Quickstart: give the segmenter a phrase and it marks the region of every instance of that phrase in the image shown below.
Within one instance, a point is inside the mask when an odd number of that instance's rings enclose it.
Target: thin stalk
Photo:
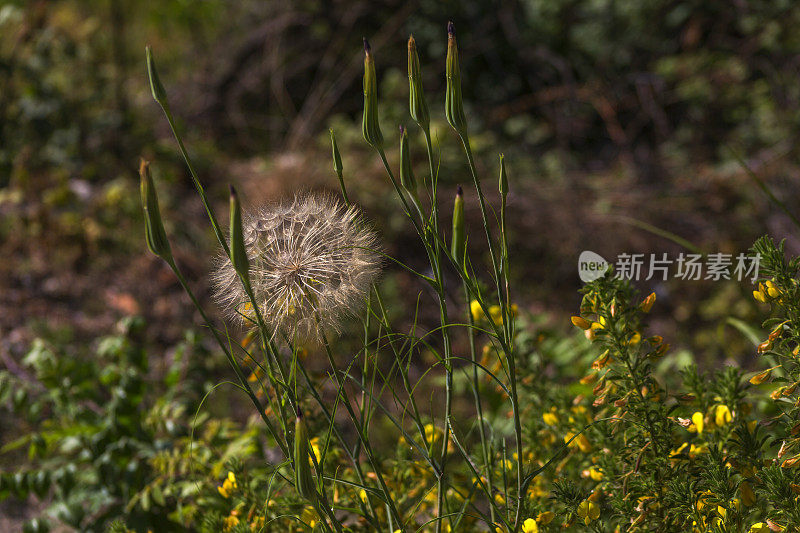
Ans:
[[[434,170],[432,145],[429,128],[423,128],[426,143],[431,179],[431,191],[432,195],[431,210],[431,223],[433,236],[433,244],[426,243],[426,248],[432,248],[432,253],[429,252],[436,282],[437,295],[440,309],[440,320],[442,327],[443,346],[445,362],[445,386],[446,390],[445,409],[445,424],[440,461],[441,474],[437,481],[437,517],[442,518],[445,504],[446,478],[445,473],[451,428],[453,384],[452,351],[449,330],[449,318],[443,284],[443,277],[441,259],[440,233],[438,211],[438,182],[437,175]],[[436,533],[441,533],[444,521],[440,519],[436,523]]]
[[[208,202],[206,194],[187,152],[182,139],[178,133],[172,114],[168,105],[161,105],[174,137],[178,144],[181,153],[184,159],[196,188],[199,194],[216,236],[226,255],[230,257],[230,251],[219,224]]]
[[[460,135],[479,201],[483,224],[493,268],[497,292],[504,323],[503,332],[504,342],[502,343],[509,372],[509,377],[511,388],[511,399],[514,422],[515,436],[518,461],[522,461],[522,433],[517,391],[516,366],[514,359],[513,348],[508,313],[509,304],[506,293],[501,285],[502,275],[494,249],[493,241],[488,220],[486,202],[482,191],[468,137],[464,135]],[[518,502],[513,531],[517,532],[520,526],[522,505],[525,496],[521,494],[522,484],[522,469],[518,468],[517,484],[519,493],[517,495]]]
[[[488,444],[484,422],[482,404],[480,397],[480,384],[477,364],[473,364],[472,367],[473,393],[475,406],[479,425],[479,430],[485,470],[485,474],[487,481],[489,498],[493,493],[493,462],[488,448]],[[477,363],[477,355],[475,346],[474,321],[471,310],[469,292],[468,288],[465,281],[464,286],[464,292],[466,304],[466,313],[469,326],[468,331],[468,336],[471,360],[475,363]],[[490,517],[493,524],[495,520],[494,507],[490,505]]]

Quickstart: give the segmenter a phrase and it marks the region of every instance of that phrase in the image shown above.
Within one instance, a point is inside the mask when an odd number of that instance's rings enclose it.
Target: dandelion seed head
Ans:
[[[332,197],[314,194],[297,196],[290,203],[271,205],[243,214],[243,236],[250,264],[250,280],[254,296],[266,324],[276,333],[280,332],[296,339],[312,340],[319,337],[320,327],[339,331],[342,320],[356,311],[363,303],[381,265],[375,233],[369,228],[356,208],[344,206]],[[215,297],[231,316],[247,322],[253,315],[249,300],[230,261],[224,256],[218,262],[214,273]]]

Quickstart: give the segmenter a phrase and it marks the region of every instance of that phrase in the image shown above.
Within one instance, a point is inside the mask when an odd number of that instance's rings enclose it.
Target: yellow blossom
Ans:
[[[231,515],[226,517],[223,521],[224,531],[229,531],[235,527],[239,522],[239,518],[233,515]]]
[[[583,330],[588,330],[591,326],[591,322],[590,322],[582,317],[578,316],[572,316],[571,319],[572,324],[579,328]]]
[[[223,485],[217,487],[218,492],[225,498],[228,498],[232,492],[234,492],[238,487],[236,479],[234,473],[229,471],[227,477],[223,483]]]
[[[540,512],[536,519],[539,524],[546,525],[550,523],[555,517],[555,513],[551,511]]]
[[[765,382],[770,376],[773,369],[778,367],[774,367],[763,371],[750,378],[749,382],[754,385],[759,385]]]
[[[574,433],[568,432],[564,438],[565,443],[569,443],[568,446],[573,448],[575,447],[579,448],[582,452],[587,453],[592,450],[591,444],[586,435],[582,433],[576,437]],[[570,440],[574,438],[575,436],[574,440]]]
[[[533,519],[529,518],[523,522],[522,527],[522,533],[538,533],[539,530],[537,522]]]
[[[552,409],[551,412],[547,412],[542,415],[543,420],[547,425],[554,426],[558,424],[559,420],[558,416],[554,409]]]
[[[715,422],[717,426],[723,426],[728,423],[732,420],[732,414],[729,408],[725,405],[718,405],[715,409]]]
[[[321,455],[321,451],[319,445],[319,438],[314,436],[309,442],[311,450],[315,458],[317,463],[320,463],[322,459]],[[309,456],[309,461],[313,467],[313,462]]]
[[[601,470],[593,466],[589,468],[589,475],[593,481],[601,481],[603,478],[603,474]]]
[[[588,500],[584,500],[578,507],[577,512],[578,516],[584,519],[585,524],[587,525],[593,520],[599,519],[600,511],[600,506],[593,502]]]
[[[479,322],[483,315],[481,304],[476,300],[472,300],[470,304],[470,311],[474,322]]]
[[[656,300],[656,296],[655,292],[653,292],[645,298],[640,305],[640,309],[645,313],[648,313],[652,308]]]
[[[695,412],[692,416],[692,422],[698,434],[702,434],[704,427],[704,420],[703,413],[699,412]]]
[[[763,522],[757,522],[752,525],[749,530],[749,533],[770,533],[770,528]]]

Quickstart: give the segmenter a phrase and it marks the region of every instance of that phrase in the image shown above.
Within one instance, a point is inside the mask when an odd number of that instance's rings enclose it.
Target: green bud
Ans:
[[[452,230],[451,253],[456,261],[463,270],[466,262],[466,241],[465,218],[463,207],[463,190],[459,185],[454,203]]]
[[[459,64],[458,59],[458,50],[455,35],[453,22],[448,22],[448,44],[446,60],[446,92],[445,113],[448,122],[462,138],[467,135],[467,127],[462,98],[461,89],[461,81]]]
[[[333,129],[330,129],[330,135],[332,148],[333,168],[339,181],[343,197],[347,205],[349,205],[349,200],[343,178],[343,166],[341,157],[335,137]]]
[[[140,184],[141,200],[144,214],[145,226],[145,234],[148,247],[152,253],[170,263],[172,263],[172,257],[171,248],[165,232],[160,213],[157,194],[150,171],[148,162],[142,159],[140,165]]]
[[[335,137],[334,130],[330,128],[330,136],[332,147],[333,168],[338,177],[341,179],[343,174],[343,168],[341,156],[338,147]]]
[[[309,449],[309,440],[306,426],[303,420],[302,413],[298,411],[295,423],[294,446],[294,461],[295,485],[299,494],[310,501],[315,502],[318,496],[311,469]]]
[[[160,81],[156,68],[151,48],[148,44],[146,47],[146,55],[147,69],[152,95],[156,102],[163,107],[167,107],[168,104],[166,92]]]
[[[404,128],[400,125],[400,132],[401,136],[400,141],[400,177],[401,185],[410,193],[416,197],[417,192],[417,186],[412,167],[409,151],[408,135]]]
[[[424,95],[421,76],[419,59],[414,38],[410,36],[408,42],[408,66],[409,88],[409,103],[411,116],[415,121],[423,130],[428,131],[430,120],[428,108]]]
[[[364,38],[364,48],[365,52],[363,84],[364,98],[364,108],[362,124],[362,133],[366,142],[378,150],[381,150],[383,145],[383,138],[379,124],[377,98],[377,85],[374,61],[371,53],[371,49],[368,41]]]
[[[502,196],[505,197],[507,196],[509,189],[507,176],[504,161],[504,155],[500,153],[500,166],[499,187],[499,191]]]
[[[233,186],[230,186],[230,258],[234,268],[242,280],[245,285],[249,288],[249,260],[247,255],[243,237],[241,210],[240,204],[237,193]]]

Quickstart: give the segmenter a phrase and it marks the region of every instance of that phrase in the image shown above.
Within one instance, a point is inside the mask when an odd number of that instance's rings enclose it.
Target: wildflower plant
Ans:
[[[382,164],[409,227],[415,232],[429,267],[422,273],[383,253],[375,235],[345,190],[351,173],[344,167],[334,132],[330,132],[333,168],[343,200],[311,194],[244,212],[238,194],[231,188],[228,238],[218,222],[178,132],[149,48],[147,62],[153,96],[164,110],[221,248],[214,275],[217,301],[247,331],[241,343],[212,323],[181,273],[164,230],[149,165],[141,165],[142,193],[148,247],[168,264],[195,303],[265,428],[273,459],[250,473],[233,470],[209,491],[221,510],[206,517],[208,531],[289,530],[358,531],[466,531],[533,532],[563,528],[597,531],[741,531],[780,530],[800,521],[798,466],[800,462],[797,397],[800,391],[797,260],[785,261],[782,247],[761,239],[753,249],[763,257],[765,278],[754,295],[758,302],[775,304],[781,316],[767,322],[772,331],[758,350],[770,365],[747,382],[736,368],[703,375],[694,367],[684,370],[682,383],[666,380],[656,370],[670,348],[664,337],[647,331],[647,319],[657,294],[640,297],[629,283],[609,273],[585,285],[579,312],[571,321],[582,333],[571,339],[551,333],[512,303],[507,220],[510,183],[502,154],[496,182],[500,205],[489,205],[471,148],[454,25],[447,25],[446,90],[443,115],[463,149],[472,187],[443,193],[439,186],[437,160],[431,133],[432,114],[421,81],[422,62],[412,36],[408,42],[409,114],[418,129],[400,127],[396,144],[380,126],[375,53],[365,39],[363,137]],[[428,291],[420,291],[419,304],[436,306],[439,326],[424,332],[416,321],[401,328],[391,319],[377,277],[380,265],[390,263],[411,272]],[[763,406],[751,399],[752,390],[773,380],[780,385],[771,392],[774,434],[768,435],[758,422]],[[353,329],[341,326],[346,322],[363,326],[356,351],[344,349],[334,336]],[[321,377],[305,359],[309,349],[325,355],[329,369]],[[485,242],[488,272],[469,254],[467,242]],[[477,205],[483,235],[468,235],[468,204]],[[429,403],[420,393],[436,375],[444,385]],[[542,378],[553,367],[574,381],[565,387]],[[467,417],[454,410],[457,394],[466,393],[472,408]],[[414,168],[412,153],[424,146],[428,168]],[[434,361],[419,376],[414,373],[424,352]],[[392,168],[386,150],[397,146],[399,168]],[[396,447],[377,445],[392,431]],[[457,353],[454,341],[462,341],[469,353]]]
[[[151,51],[146,51],[153,98],[162,106],[184,156],[222,250],[214,276],[217,299],[226,311],[257,334],[253,349],[235,347],[216,327],[211,329],[283,456],[284,467],[295,472],[285,477],[314,510],[323,529],[341,531],[354,513],[373,528],[406,531],[429,528],[438,532],[477,523],[518,532],[527,518],[525,489],[535,474],[522,460],[523,442],[514,358],[514,315],[510,307],[509,264],[505,226],[508,181],[502,159],[499,186],[502,198],[499,227],[491,229],[492,212],[485,200],[470,146],[462,100],[455,31],[452,22],[448,25],[447,83],[445,115],[463,145],[481,211],[492,264],[491,290],[479,281],[466,250],[465,194],[460,188],[455,197],[451,235],[440,225],[438,175],[430,129],[430,113],[420,79],[421,64],[413,38],[408,41],[409,111],[421,134],[428,157],[428,175],[418,180],[410,158],[416,136],[401,127],[399,174],[388,164],[384,134],[379,123],[375,54],[365,39],[363,136],[382,162],[408,220],[418,236],[430,264],[430,275],[415,274],[434,291],[441,327],[428,333],[400,332],[390,323],[379,289],[374,283],[381,257],[375,236],[347,197],[345,173],[335,137],[331,131],[333,167],[342,189],[343,202],[311,194],[242,215],[237,195],[231,195],[230,239],[225,238],[175,127],[166,91],[160,83]],[[441,370],[445,377],[443,412],[422,412],[409,371],[414,357],[422,349],[430,350],[439,359],[432,371]],[[506,436],[490,434],[480,398],[486,376],[506,393],[514,420],[510,444],[518,463],[506,459]],[[341,368],[328,335],[360,307],[364,309],[363,365]],[[189,290],[168,248],[149,172],[142,174],[148,241]],[[335,403],[325,402],[322,384],[315,383],[299,354],[302,342],[317,340],[327,354],[336,391]],[[372,446],[369,428],[377,413],[385,415],[407,446],[400,458],[378,457]],[[458,370],[469,373],[477,419],[475,425],[455,421],[453,412],[454,376]],[[416,465],[428,472],[419,479],[430,484],[413,496],[392,490],[398,465]],[[320,457],[310,454],[304,414],[310,412],[328,422],[325,450]],[[476,337],[485,335],[497,348],[499,366],[493,373],[478,361]],[[456,273],[464,295],[463,312],[450,309],[445,272]],[[335,447],[345,452],[338,457],[349,459],[349,466],[331,478],[325,463]],[[337,410],[345,410],[358,439],[350,443],[336,422]],[[376,366],[372,350],[388,351],[394,361],[388,375]],[[470,357],[453,354],[453,335],[469,336]],[[407,406],[400,418],[385,405],[380,396],[388,394]],[[473,317],[476,304],[487,315],[499,319],[477,324]],[[336,505],[343,492],[356,492],[354,506]],[[477,433],[481,453],[472,453]],[[470,477],[479,480],[474,484],[456,482]],[[258,378],[250,382],[246,368]]]

